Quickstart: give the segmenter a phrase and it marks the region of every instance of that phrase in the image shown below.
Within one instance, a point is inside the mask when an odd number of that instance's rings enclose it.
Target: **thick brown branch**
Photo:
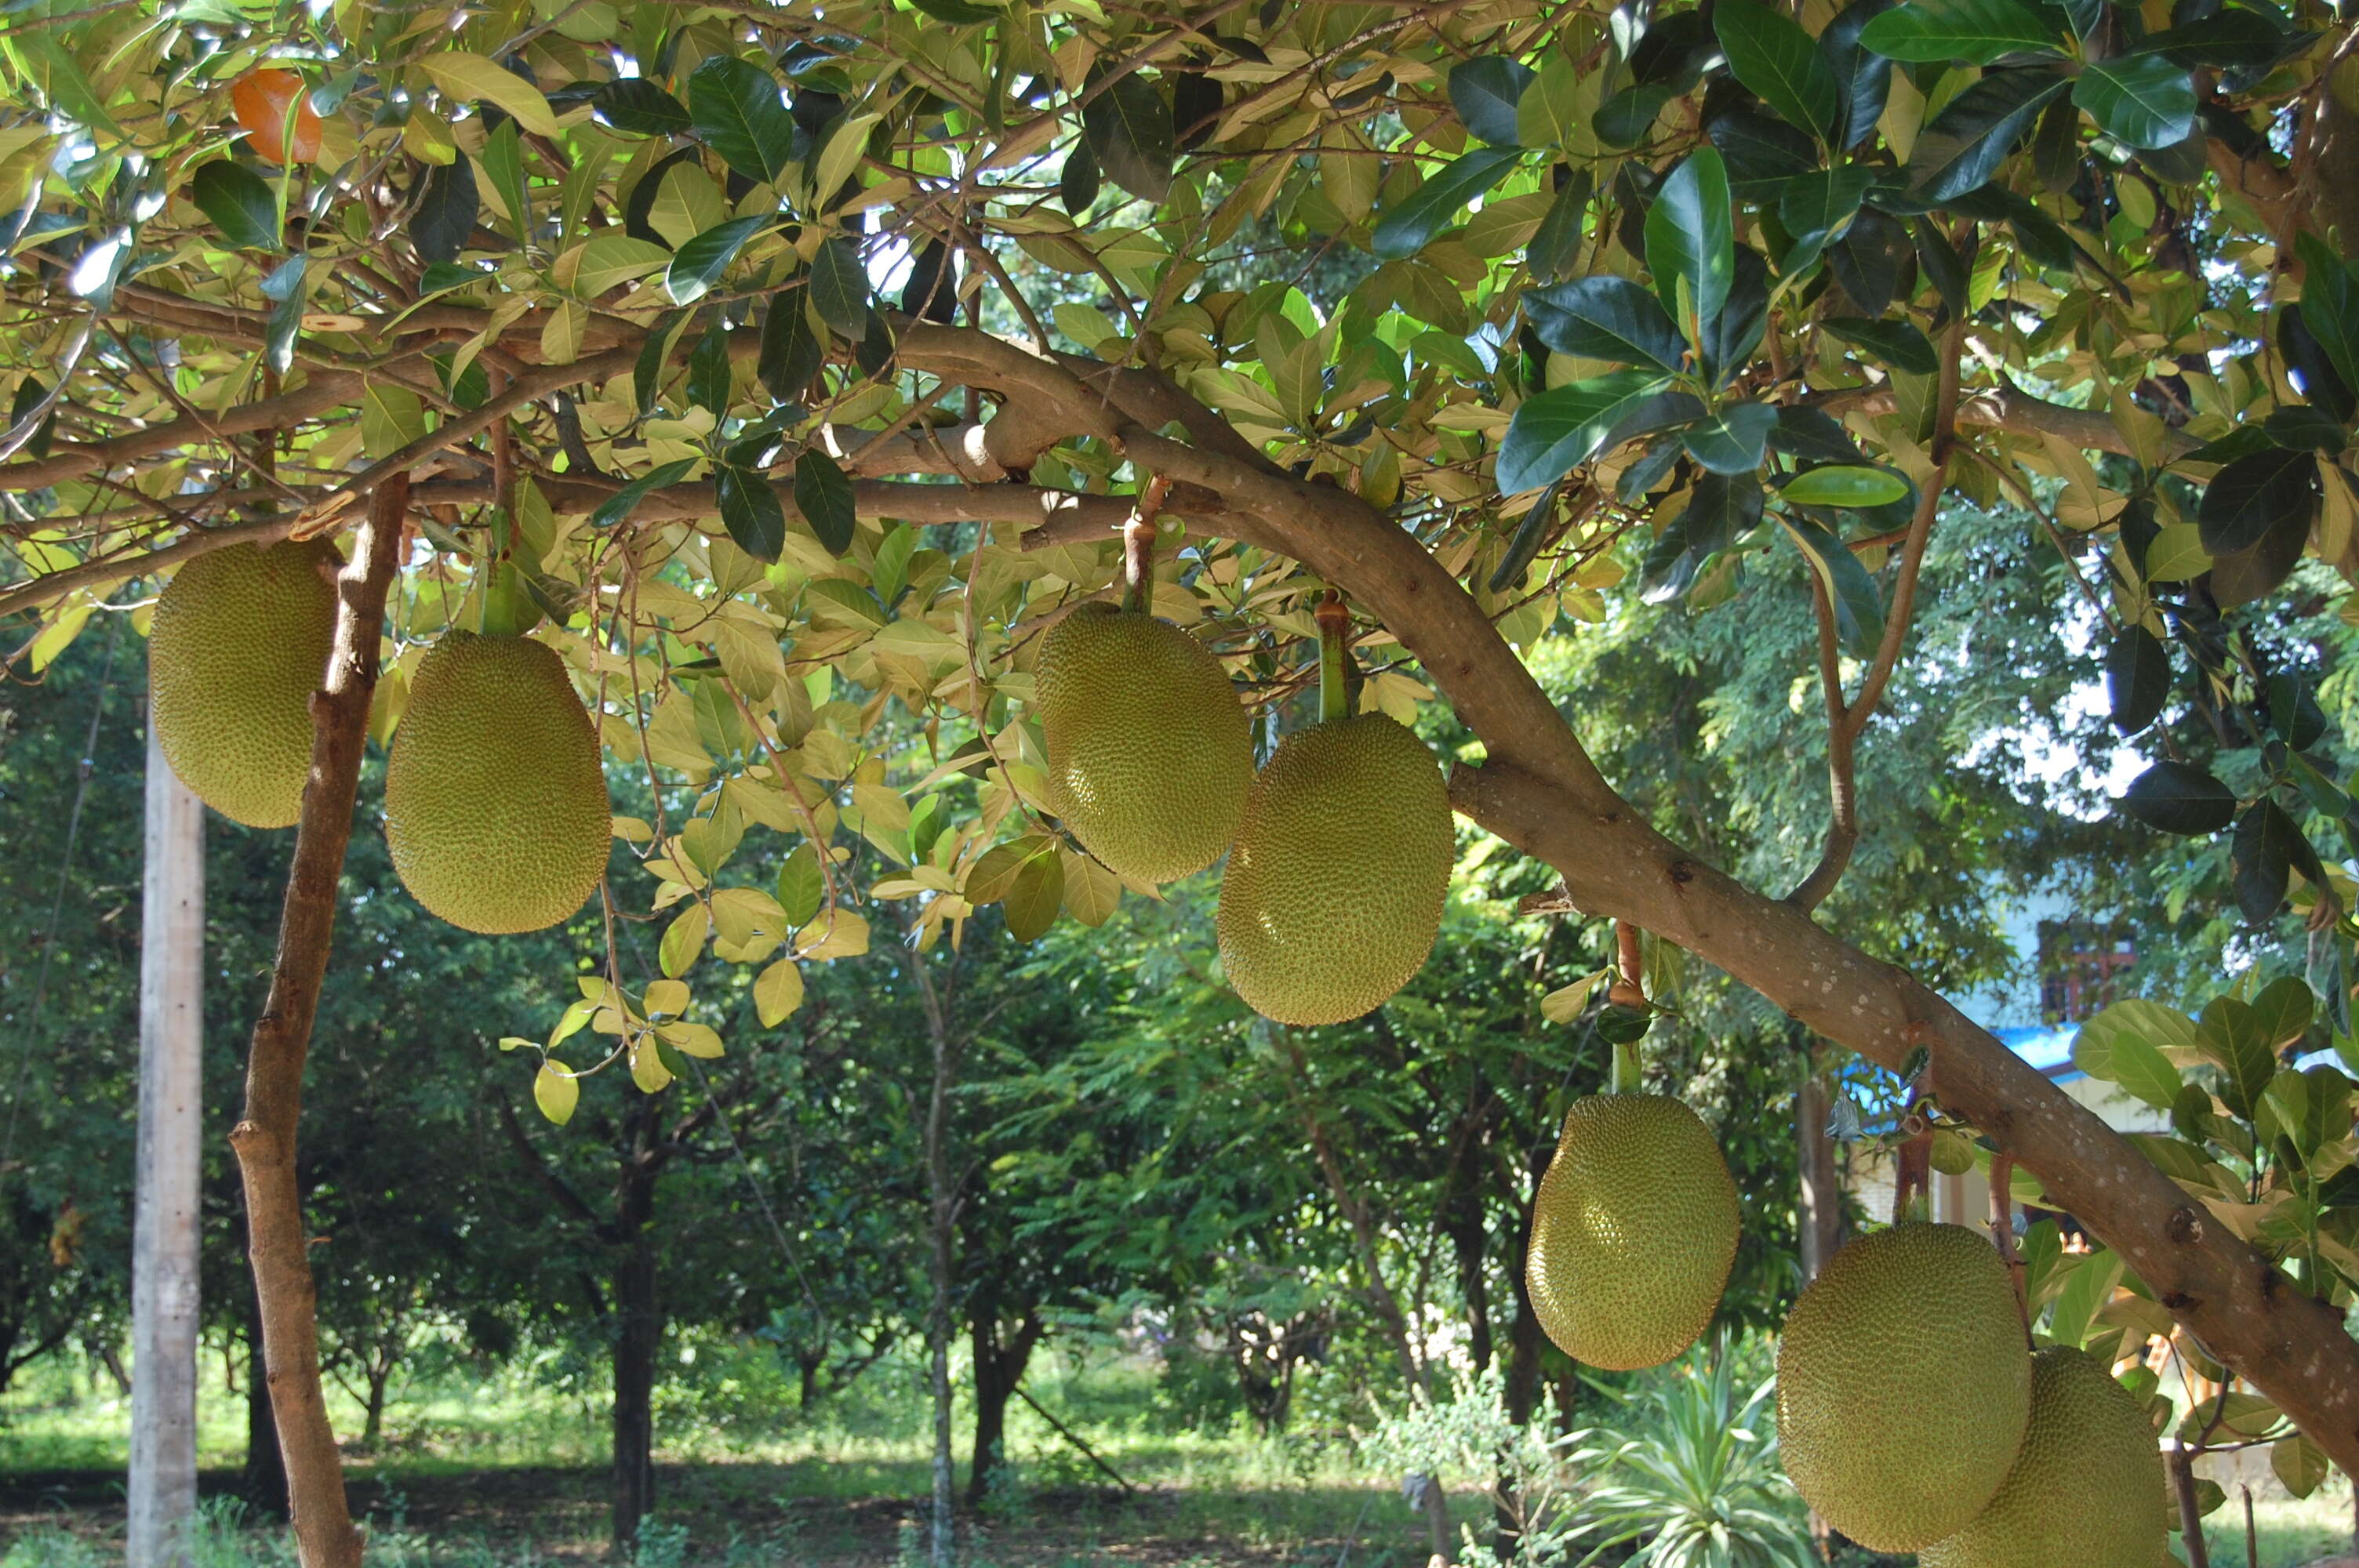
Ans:
[[[270,1397],[288,1482],[290,1511],[303,1568],[358,1568],[362,1547],[347,1509],[338,1449],[321,1385],[314,1291],[296,1158],[303,1071],[335,925],[338,884],[350,835],[387,591],[398,564],[408,493],[406,475],[395,474],[375,490],[352,559],[339,578],[335,633],[322,689],[313,697],[314,740],[269,995],[252,1036],[243,1118],[230,1134],[242,1175]]]
[[[57,448],[48,458],[0,467],[0,491],[19,492],[45,487],[190,445],[211,442],[216,435],[238,435],[292,425],[332,409],[357,402],[363,394],[363,378],[345,372],[313,372],[303,386],[275,397],[207,415],[202,420],[185,418],[168,421],[101,441]]]

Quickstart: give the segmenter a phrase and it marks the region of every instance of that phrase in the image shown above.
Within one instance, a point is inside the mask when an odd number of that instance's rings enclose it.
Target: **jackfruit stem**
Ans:
[[[1643,1073],[1636,1041],[1623,1041],[1614,1044],[1609,1092],[1615,1095],[1635,1094],[1641,1091],[1643,1081]]]
[[[1349,716],[1348,646],[1349,613],[1337,591],[1330,589],[1315,610],[1321,635],[1321,722],[1332,722]]]
[[[1157,519],[1170,482],[1159,475],[1149,480],[1123,531],[1125,548],[1125,589],[1121,608],[1132,613],[1148,613],[1152,603],[1154,552],[1158,530]]]

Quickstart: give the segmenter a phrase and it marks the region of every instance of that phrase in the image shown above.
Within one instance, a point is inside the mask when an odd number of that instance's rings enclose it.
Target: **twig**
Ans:
[[[1082,1440],[1029,1394],[1018,1382],[1012,1387],[1012,1391],[1042,1418],[1061,1436],[1085,1456],[1100,1470],[1119,1485],[1126,1495],[1135,1495],[1136,1488]]]

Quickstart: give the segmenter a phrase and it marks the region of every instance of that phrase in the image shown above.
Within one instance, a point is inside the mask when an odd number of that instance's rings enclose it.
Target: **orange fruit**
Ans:
[[[310,162],[319,157],[322,123],[310,104],[307,87],[297,72],[277,69],[261,69],[247,73],[233,85],[231,95],[236,121],[249,133],[255,154],[270,162],[283,164],[288,161],[288,114],[293,110],[291,152],[296,161]]]

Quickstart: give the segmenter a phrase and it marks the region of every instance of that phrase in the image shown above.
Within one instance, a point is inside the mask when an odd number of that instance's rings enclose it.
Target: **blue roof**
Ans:
[[[2059,1080],[2083,1076],[2072,1064],[2071,1049],[2080,1029],[2077,1023],[1999,1028],[1990,1032],[2029,1065]]]

